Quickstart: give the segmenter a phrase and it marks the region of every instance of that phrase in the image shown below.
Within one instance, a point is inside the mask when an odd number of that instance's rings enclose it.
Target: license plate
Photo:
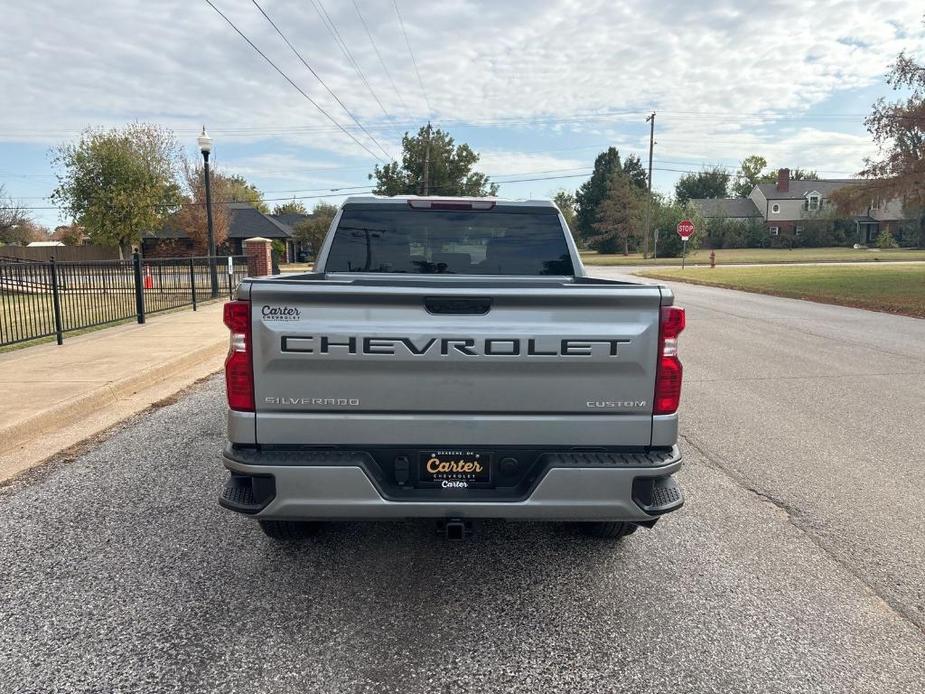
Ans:
[[[420,455],[420,481],[425,484],[447,488],[462,488],[491,485],[491,454],[483,451],[451,450],[438,450],[422,451]]]

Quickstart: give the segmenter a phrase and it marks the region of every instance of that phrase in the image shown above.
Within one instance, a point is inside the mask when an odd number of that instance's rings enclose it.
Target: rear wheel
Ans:
[[[638,528],[635,524],[623,522],[587,522],[579,524],[583,533],[591,537],[607,539],[618,539],[631,534]]]
[[[288,541],[305,539],[314,535],[320,530],[320,522],[259,520],[258,522],[262,531],[268,536],[276,540]]]

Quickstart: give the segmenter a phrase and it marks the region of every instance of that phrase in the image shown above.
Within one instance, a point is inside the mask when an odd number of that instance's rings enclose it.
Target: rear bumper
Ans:
[[[227,508],[263,519],[294,520],[435,518],[493,518],[519,520],[591,521],[599,520],[647,522],[683,505],[683,497],[672,475],[681,467],[681,453],[676,446],[657,457],[658,465],[632,465],[628,462],[650,463],[644,454],[624,456],[620,465],[599,465],[584,467],[568,462],[567,456],[556,456],[525,497],[517,500],[466,499],[466,490],[445,490],[440,499],[398,500],[387,498],[362,465],[352,463],[350,455],[332,453],[329,465],[315,455],[311,465],[294,464],[289,455],[287,464],[274,464],[273,456],[267,456],[267,464],[254,463],[260,453],[249,451],[244,462],[236,460],[233,452],[226,451],[223,463],[233,474],[219,502]],[[249,483],[252,477],[256,496],[236,483]]]

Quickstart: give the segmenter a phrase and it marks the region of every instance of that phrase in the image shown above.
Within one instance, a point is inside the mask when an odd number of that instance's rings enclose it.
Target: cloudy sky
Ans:
[[[48,226],[62,221],[46,199],[55,183],[48,147],[74,138],[87,126],[111,126],[138,119],[168,125],[194,156],[196,131],[204,123],[215,139],[214,162],[226,171],[241,173],[265,191],[267,199],[304,198],[309,207],[319,195],[338,202],[336,189],[368,187],[367,174],[376,162],[399,153],[400,134],[430,119],[482,153],[480,168],[501,183],[502,196],[541,197],[582,183],[598,151],[610,144],[645,158],[648,138],[647,112],[657,111],[654,187],[668,193],[681,172],[712,164],[734,168],[743,155],[761,153],[775,166],[814,168],[830,178],[850,176],[873,151],[862,122],[875,98],[891,95],[883,75],[900,50],[925,56],[925,28],[921,4],[907,0],[666,0],[662,2],[607,0],[441,0],[257,0],[212,0],[216,7],[297,85],[362,144],[345,134],[269,64],[204,0],[0,0],[4,29],[0,57],[0,183]],[[341,102],[332,98],[261,13],[261,7]]]

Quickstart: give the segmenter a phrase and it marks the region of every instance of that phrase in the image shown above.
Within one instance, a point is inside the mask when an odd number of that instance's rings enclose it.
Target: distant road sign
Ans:
[[[695,227],[692,221],[685,219],[680,222],[677,226],[677,232],[681,239],[685,241],[689,239],[695,232]]]

